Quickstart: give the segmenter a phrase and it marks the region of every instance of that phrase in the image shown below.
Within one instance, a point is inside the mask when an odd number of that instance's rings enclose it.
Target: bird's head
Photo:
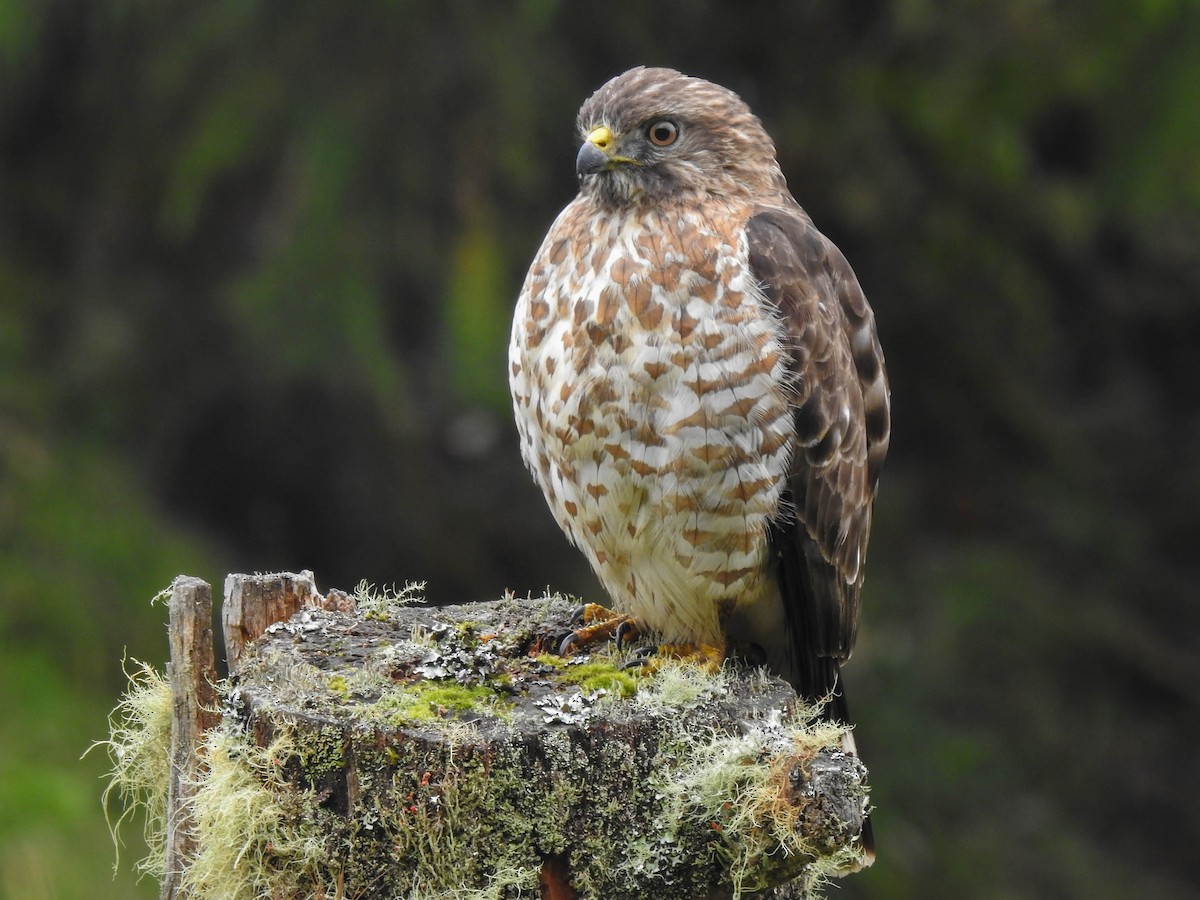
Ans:
[[[609,207],[663,204],[712,196],[731,198],[768,196],[787,189],[776,161],[774,145],[756,116],[736,94],[721,86],[668,69],[637,67],[614,78],[601,87],[583,105],[576,121],[582,141],[576,162],[581,191]]]

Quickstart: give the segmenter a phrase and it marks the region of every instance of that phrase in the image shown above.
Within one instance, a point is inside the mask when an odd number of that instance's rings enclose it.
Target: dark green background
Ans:
[[[1200,873],[1198,514],[1200,495],[1200,7],[1186,0],[953,2],[398,2],[325,3],[0,0],[0,834],[0,895],[19,899],[154,897],[155,885],[132,886],[130,845],[117,878],[99,803],[101,754],[78,761],[122,689],[121,655],[162,664],[165,612],[148,601],[180,571],[220,584],[226,572],[313,568],[323,588],[425,581],[434,602],[555,588],[600,598],[578,555],[562,539],[519,460],[504,376],[508,323],[524,270],[555,213],[573,195],[574,111],[608,77],[636,63],[671,65],[737,89],[768,124],[795,195],[853,262],[877,314],[893,382],[895,433],[875,519],[862,638],[847,678],[874,787],[879,864],[834,892],[840,898],[1194,898]]]

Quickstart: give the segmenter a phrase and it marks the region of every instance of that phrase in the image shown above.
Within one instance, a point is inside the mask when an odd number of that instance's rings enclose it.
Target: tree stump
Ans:
[[[555,595],[436,608],[410,604],[394,594],[321,594],[307,574],[228,577],[223,615],[231,663],[221,719],[202,733],[179,731],[198,743],[189,790],[177,795],[190,843],[173,852],[178,878],[171,895],[204,897],[489,898],[722,898],[805,895],[826,877],[853,871],[864,863],[858,839],[868,803],[865,767],[840,749],[841,730],[799,707],[790,685],[757,671],[728,666],[715,674],[683,661],[627,669],[628,654],[609,644],[564,659],[553,651],[572,626],[575,603]]]

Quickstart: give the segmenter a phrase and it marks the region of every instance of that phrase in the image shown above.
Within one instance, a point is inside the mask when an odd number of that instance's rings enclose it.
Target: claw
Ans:
[[[557,655],[561,656],[565,656],[569,655],[576,645],[580,645],[581,641],[578,632],[568,632],[562,639],[558,646]]]
[[[561,657],[579,649],[606,639],[615,639],[618,645],[629,636],[639,634],[640,630],[635,622],[629,616],[615,612],[603,606],[589,603],[575,610],[572,616],[572,622],[578,626],[560,641],[558,652]]]
[[[641,635],[641,630],[635,621],[630,619],[623,619],[617,626],[613,638],[617,648],[621,649],[625,643],[635,641]]]
[[[665,658],[690,662],[709,672],[715,672],[720,668],[725,656],[725,648],[704,644],[662,644],[635,648],[621,668],[644,668],[649,671],[655,670]]]
[[[620,666],[620,670],[639,669],[645,669],[649,672],[654,670],[660,664],[659,647],[655,645],[638,647],[632,650],[628,658]]]
[[[657,666],[659,661],[657,655],[656,648],[651,647],[647,648],[639,648],[627,659],[619,666],[619,670],[646,669],[652,672],[652,667]]]

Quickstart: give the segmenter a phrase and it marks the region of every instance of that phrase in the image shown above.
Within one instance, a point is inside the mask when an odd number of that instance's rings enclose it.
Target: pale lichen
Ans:
[[[424,602],[425,582],[407,582],[402,589],[392,585],[378,588],[362,579],[356,586],[352,596],[357,610],[364,616],[368,618],[389,619],[397,610],[413,604]]]
[[[115,821],[109,816],[114,845],[120,847],[120,828],[127,818],[141,812],[144,824],[144,837],[150,853],[136,864],[140,872],[160,879],[164,874],[167,798],[169,779],[172,703],[171,686],[164,676],[148,664],[133,659],[134,670],[125,669],[129,685],[109,718],[109,739],[95,743],[89,750],[103,748],[108,752],[112,764],[101,800],[108,815],[114,792],[124,808]]]
[[[669,799],[666,809],[664,826],[669,829],[680,821],[693,821],[715,833],[714,851],[724,861],[735,899],[747,892],[760,892],[780,882],[782,873],[789,877],[806,877],[812,884],[852,862],[848,859],[831,859],[807,841],[800,826],[804,806],[794,801],[791,782],[800,776],[800,771],[819,751],[838,746],[844,729],[802,714],[798,719],[737,734],[687,735],[679,752],[680,763],[661,789]]]
[[[539,896],[539,873],[548,857],[560,859],[581,899],[629,900],[703,897],[720,882],[735,899],[797,876],[809,887],[832,869],[855,863],[854,810],[846,816],[846,838],[834,846],[811,846],[803,835],[815,810],[807,796],[810,766],[859,772],[838,759],[842,729],[817,720],[780,681],[742,670],[705,671],[695,665],[667,660],[646,669],[625,670],[626,655],[607,647],[568,660],[543,651],[558,643],[541,635],[570,621],[570,602],[554,598],[507,600],[455,610],[388,608],[378,618],[312,611],[316,629],[274,631],[246,654],[234,680],[221,684],[226,715],[202,748],[206,762],[192,787],[196,854],[183,876],[197,896],[244,898],[362,897],[434,900],[502,900]],[[865,784],[846,788],[861,817]]]
[[[183,872],[182,886],[197,897],[218,897],[234,900],[312,896],[314,884],[332,891],[337,871],[328,854],[327,835],[315,821],[315,796],[291,783],[283,774],[285,767],[297,754],[292,736],[283,734],[261,748],[240,732],[221,726],[208,732],[204,755],[207,763],[193,785],[191,807],[197,851]]]

